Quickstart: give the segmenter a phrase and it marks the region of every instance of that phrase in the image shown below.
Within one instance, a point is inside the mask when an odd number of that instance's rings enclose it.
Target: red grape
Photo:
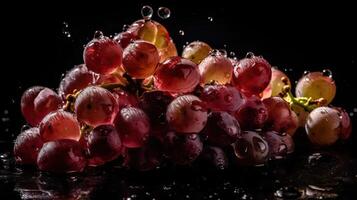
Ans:
[[[84,149],[81,146],[78,141],[67,139],[60,139],[62,140],[51,141],[44,144],[38,155],[37,164],[40,170],[45,171],[57,173],[63,173],[80,172],[84,169],[86,165],[86,161]]]
[[[189,60],[178,57],[171,57],[159,65],[158,69],[154,75],[154,84],[156,88],[160,90],[165,91],[172,93],[185,93],[193,91],[200,81],[200,77],[197,66],[196,64]]]
[[[291,110],[289,105],[286,101],[279,97],[269,97],[271,98],[264,99],[263,102],[268,111],[268,118],[266,122],[265,127],[267,130],[272,130],[276,131],[280,133],[286,133],[292,135],[294,134],[298,127],[298,118],[294,111]]]
[[[160,59],[159,54],[156,47],[152,44],[148,42],[141,40],[137,40],[127,46],[124,51],[123,56],[123,66],[126,72],[133,77],[139,79],[143,79],[148,77],[154,74]]]
[[[199,136],[196,134],[182,135],[184,134],[177,134],[174,132],[170,132],[166,135],[164,144],[166,145],[166,152],[171,160],[176,164],[185,165],[192,163],[201,153],[203,148],[203,145],[201,141]]]
[[[204,88],[200,97],[201,100],[206,103],[207,107],[214,111],[222,111],[233,112],[237,110],[241,106],[243,102],[243,98],[239,91],[235,88],[231,86],[219,85],[206,85]]]
[[[198,97],[191,95],[183,95],[185,96],[180,96],[173,100],[168,106],[166,114],[166,118],[169,124],[172,129],[178,132],[187,133],[198,133],[203,129],[206,124],[207,120],[207,112],[202,105],[203,103]]]
[[[83,55],[84,61],[89,70],[101,74],[109,74],[115,71],[119,67],[121,66],[122,62],[123,51],[119,44],[113,40],[109,38],[104,36],[101,32],[97,31],[95,34],[95,38],[86,45]]]
[[[137,36],[132,33],[128,32],[122,32],[118,34],[114,37],[114,41],[115,41],[124,49],[132,42],[139,39]]]
[[[147,139],[149,135],[150,127],[149,119],[145,113],[145,112],[138,108],[130,107],[124,107],[118,113],[115,119],[114,123],[117,130],[124,146],[130,148],[137,148],[143,146]]]
[[[170,42],[169,42],[167,47],[163,49],[159,49],[160,63],[164,62],[167,59],[171,57],[173,57],[178,56],[178,55],[177,51],[176,46],[172,39],[170,37]]]
[[[118,111],[118,103],[112,93],[105,89],[97,86],[91,86],[86,88],[80,93],[76,99],[74,107],[75,112],[79,120],[87,124],[95,127],[102,124],[107,124],[112,123],[116,114]]]
[[[17,164],[27,164],[36,165],[38,153],[40,150],[43,144],[43,142],[39,133],[39,129],[37,127],[35,128],[31,128],[24,131],[18,135],[15,141],[14,148],[14,156]]]
[[[284,85],[288,85],[291,86],[290,80],[289,79],[287,75],[281,71],[273,67],[272,68],[272,76],[269,84],[264,90],[262,93],[262,97],[263,99],[268,98],[272,96],[278,96],[281,91],[282,93]],[[283,77],[286,81],[286,83],[285,84],[282,79]]]
[[[350,136],[352,132],[352,123],[348,113],[342,108],[340,107],[335,107],[336,110],[339,111],[341,122],[341,131],[340,138],[343,139],[348,139]]]
[[[267,143],[258,133],[251,131],[244,131],[241,137],[235,142],[233,146],[234,150],[237,160],[238,165],[254,165],[259,166],[265,163],[268,159],[269,147]]]
[[[92,166],[96,166],[104,164],[117,158],[121,154],[122,148],[121,141],[117,132],[114,126],[110,125],[100,125],[93,129],[88,136],[87,141],[87,147],[89,151],[89,158],[88,165]]]
[[[240,136],[241,132],[240,127],[237,120],[232,116],[229,114],[225,112],[211,112],[208,116],[207,124],[202,133],[207,136],[207,139],[210,144],[216,146],[224,147],[229,145],[235,142]]]
[[[127,106],[138,107],[139,101],[135,95],[123,90],[119,89],[114,89],[112,92],[112,93],[116,99],[118,103],[120,109]]]
[[[41,121],[47,114],[60,108],[62,104],[61,98],[51,89],[40,86],[35,86],[26,90],[23,94],[21,100],[21,109],[22,113],[26,120],[30,125],[34,126],[38,125]]]
[[[65,99],[68,94],[72,94],[75,90],[78,91],[90,85],[94,84],[99,76],[93,72],[89,71],[86,66],[83,63],[82,65],[78,65],[68,72],[62,80],[59,87],[59,93],[62,98]]]
[[[245,58],[237,62],[239,63],[234,67],[233,80],[233,84],[240,90],[245,94],[250,95],[259,95],[268,85],[271,79],[272,72],[271,71],[271,67],[269,63],[264,59],[262,57],[258,57],[253,55],[253,56],[249,58]]]
[[[76,140],[78,141],[80,137],[80,126],[78,121],[77,120],[76,116],[71,113],[61,110],[56,111],[49,114],[43,119],[39,125],[39,130],[42,138],[45,142],[48,141],[62,139],[71,139]]]
[[[288,151],[288,147],[287,145],[280,134],[280,133],[273,131],[267,131],[269,132],[264,132],[262,135],[265,140],[267,141],[269,148],[269,155],[270,159],[281,159],[285,157],[287,155]]]
[[[234,114],[234,115],[238,121],[243,130],[261,129],[268,118],[268,111],[264,104],[263,103],[259,98],[255,96],[251,96],[246,98],[240,107]]]
[[[230,83],[232,77],[233,67],[233,66],[230,60],[225,55],[219,53],[210,55],[203,60],[202,61],[198,66],[201,77],[201,84],[206,84],[211,82],[214,81],[220,84],[225,84]]]

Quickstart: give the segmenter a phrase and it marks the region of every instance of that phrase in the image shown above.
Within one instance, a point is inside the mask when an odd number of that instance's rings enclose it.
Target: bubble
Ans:
[[[167,19],[171,16],[171,12],[169,8],[165,7],[159,7],[157,11],[157,15],[162,19]]]
[[[330,69],[324,69],[322,72],[324,76],[331,78],[332,78],[333,73],[332,72]]]
[[[144,20],[149,20],[151,19],[153,14],[153,10],[151,6],[146,5],[144,6],[143,6],[141,10],[141,14]]]
[[[98,39],[104,36],[103,32],[101,31],[97,31],[99,30],[95,31],[94,36],[95,39]]]
[[[235,55],[235,52],[232,51],[228,54],[232,57],[235,57],[236,53]]]
[[[185,34],[186,33],[182,30],[179,30],[179,35],[184,36]]]
[[[246,54],[246,58],[251,58],[255,56],[253,52],[249,52]]]
[[[126,31],[130,26],[126,24],[124,24],[122,28],[122,31]]]
[[[211,22],[213,22],[213,17],[208,17],[208,20]]]

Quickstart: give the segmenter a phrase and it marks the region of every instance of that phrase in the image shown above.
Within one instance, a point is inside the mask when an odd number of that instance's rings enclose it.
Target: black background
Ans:
[[[326,3],[299,3],[295,2],[283,3],[238,2],[232,3],[225,1],[183,1],[163,0],[161,1],[118,1],[114,4],[101,2],[82,2],[76,5],[72,2],[51,2],[51,5],[18,2],[3,8],[9,12],[1,12],[1,70],[0,84],[1,88],[0,105],[0,142],[0,150],[4,150],[20,132],[21,127],[25,122],[21,115],[19,101],[24,90],[32,85],[41,85],[56,89],[63,73],[82,62],[83,45],[90,41],[95,30],[101,30],[108,36],[121,31],[124,24],[130,24],[141,17],[140,10],[143,5],[151,5],[155,12],[153,19],[158,21],[167,27],[180,52],[184,43],[196,40],[202,40],[219,49],[226,46],[227,52],[234,51],[239,59],[250,51],[265,58],[273,65],[286,72],[293,82],[298,80],[305,70],[320,71],[327,68],[331,70],[337,86],[337,93],[333,105],[341,106],[355,116],[351,118],[356,125],[357,113],[352,110],[357,107],[356,85],[356,22],[352,5],[341,1],[338,5]],[[194,176],[190,177],[170,171],[132,179],[116,171],[113,175],[103,175],[104,181],[99,183],[98,197],[107,193],[121,197],[127,191],[127,187],[143,181],[149,190],[163,184],[164,180],[177,180],[180,189],[172,191],[184,194],[187,189],[196,197],[213,188],[218,190],[218,196],[223,195],[217,185],[224,184],[224,177],[231,178],[231,174],[208,180],[209,187],[205,185],[199,187],[195,186],[192,190],[200,190],[194,193],[186,183],[198,185],[202,183]],[[238,179],[242,185],[246,186],[259,197],[265,196],[264,191],[270,191],[273,183],[273,177],[263,175],[258,177],[240,172],[245,178]],[[299,184],[310,183],[310,178],[295,179],[306,173],[299,159],[289,165],[290,161],[281,169],[287,169],[288,175],[281,174],[286,180],[293,179]],[[23,180],[11,179],[10,184],[5,183],[3,196],[12,197],[13,188],[22,188],[21,181],[30,184],[39,184],[41,177],[34,179],[30,172]],[[157,17],[156,11],[159,6],[165,6],[171,8],[171,16],[167,21]],[[357,137],[354,130],[353,138],[344,145],[340,145],[344,151],[356,152]],[[356,195],[352,186],[346,193],[347,199]],[[316,174],[323,171],[328,178],[328,168],[317,168]],[[344,154],[337,154],[343,157],[344,164],[352,157],[344,157]],[[348,167],[341,170],[350,171],[357,168]],[[62,184],[51,179],[50,184]],[[82,179],[94,179],[98,177],[89,176]],[[64,31],[69,31],[71,38],[67,37]],[[184,31],[183,37],[179,33],[180,29]],[[213,17],[213,22],[208,21],[208,17]],[[65,29],[64,22],[68,23],[69,27]],[[122,187],[114,192],[118,184]],[[308,176],[316,172],[309,171]],[[353,152],[352,159],[356,159]],[[255,180],[259,182],[257,187]],[[160,178],[156,180],[157,174]]]

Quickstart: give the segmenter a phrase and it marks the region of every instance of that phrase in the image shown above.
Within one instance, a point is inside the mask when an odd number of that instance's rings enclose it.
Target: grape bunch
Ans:
[[[96,31],[93,39],[85,46],[83,54],[83,64],[76,66],[66,74],[60,83],[57,91],[41,86],[34,86],[25,91],[21,99],[21,111],[26,121],[32,128],[23,131],[16,139],[14,147],[15,160],[19,164],[36,166],[41,170],[56,173],[82,172],[86,167],[96,167],[115,160],[120,160],[122,165],[128,168],[142,171],[153,170],[167,163],[179,165],[189,165],[195,162],[200,162],[222,170],[230,166],[260,166],[271,160],[284,158],[295,150],[294,135],[299,127],[305,127],[307,137],[314,146],[327,146],[349,138],[351,131],[351,121],[346,111],[339,107],[329,106],[336,94],[336,86],[332,77],[323,72],[315,72],[307,73],[298,81],[294,96],[291,91],[291,83],[287,75],[275,68],[263,57],[248,53],[246,57],[241,59],[232,59],[220,51],[214,49],[204,42],[195,41],[186,46],[180,57],[169,33],[163,25],[151,19],[137,20],[126,30],[113,37],[106,37],[101,31]]]

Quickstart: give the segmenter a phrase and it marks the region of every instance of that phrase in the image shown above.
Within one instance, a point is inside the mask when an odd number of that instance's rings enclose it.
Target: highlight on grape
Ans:
[[[194,162],[200,162],[218,169],[224,169],[228,167],[253,166],[263,165],[271,160],[283,159],[293,153],[295,148],[294,139],[296,134],[306,134],[307,138],[312,146],[328,146],[349,138],[352,131],[352,124],[348,114],[343,108],[330,106],[336,94],[336,85],[331,75],[324,72],[311,72],[304,74],[297,83],[294,96],[289,76],[274,67],[264,58],[249,52],[245,58],[234,58],[202,41],[194,41],[186,46],[182,53],[178,53],[175,44],[168,31],[162,24],[151,19],[154,10],[146,6],[142,11],[143,19],[136,21],[125,30],[111,38],[99,31],[95,31],[94,38],[85,47],[83,53],[83,64],[75,66],[61,80],[57,91],[41,86],[34,86],[25,91],[21,99],[21,110],[24,118],[31,127],[18,135],[14,147],[15,161],[20,165],[35,165],[40,170],[56,173],[82,172],[87,167],[96,167],[118,159],[124,167],[142,171],[154,170],[168,162],[178,165],[189,165]],[[160,10],[163,19],[171,16],[168,10]]]

